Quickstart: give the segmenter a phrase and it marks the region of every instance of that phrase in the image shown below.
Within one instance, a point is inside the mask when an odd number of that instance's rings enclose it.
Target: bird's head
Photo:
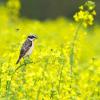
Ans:
[[[29,35],[27,38],[32,41],[38,38],[37,37],[36,35],[35,35]]]

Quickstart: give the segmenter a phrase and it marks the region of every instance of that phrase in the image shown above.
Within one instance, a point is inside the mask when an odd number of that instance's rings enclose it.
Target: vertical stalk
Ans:
[[[36,100],[39,100],[40,90],[41,86],[39,86],[37,93]]]
[[[74,35],[70,48],[70,73],[72,77],[73,68],[72,70],[72,68],[74,64],[74,52],[75,42],[78,38],[78,33],[82,23],[81,21],[77,27],[76,31],[75,31]]]
[[[70,75],[71,79],[70,83],[71,81],[70,85],[70,89],[73,89],[72,88],[72,82],[73,78],[72,75],[73,77],[73,73],[74,59],[74,52],[75,44],[75,40],[76,42],[78,38],[78,34],[80,27],[81,29],[82,22],[81,20],[77,27],[75,31],[74,35],[70,48]],[[71,90],[70,91],[71,94]]]
[[[60,77],[58,87],[58,92],[60,96],[60,92],[61,82],[62,77],[63,65],[62,66],[60,72],[59,79]]]
[[[10,91],[10,81],[7,81],[6,84],[6,99],[8,100],[9,99]]]

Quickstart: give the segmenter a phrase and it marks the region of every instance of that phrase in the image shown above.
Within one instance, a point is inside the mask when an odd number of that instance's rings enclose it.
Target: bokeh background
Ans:
[[[65,17],[70,18],[68,19],[72,19],[72,16],[79,6],[80,4],[84,4],[85,1],[88,1],[86,0],[20,0],[21,4],[20,12],[20,16],[28,18],[42,20],[53,19],[64,16]],[[99,21],[100,23],[100,0],[95,0],[96,6],[96,10],[97,14],[96,19],[97,23]],[[0,0],[0,4],[1,3],[5,5],[5,3],[9,0]]]

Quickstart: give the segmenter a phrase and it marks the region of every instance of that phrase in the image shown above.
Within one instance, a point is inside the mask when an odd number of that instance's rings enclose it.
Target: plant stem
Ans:
[[[59,81],[58,88],[58,92],[60,96],[60,92],[61,82],[62,77],[63,65],[62,65],[59,78],[60,78]]]
[[[75,42],[78,38],[78,33],[81,26],[82,22],[80,22],[77,27],[76,31],[75,31],[74,35],[70,48],[70,67],[71,65],[70,70],[72,76],[73,69],[72,68],[74,64],[74,52]]]
[[[71,78],[70,89],[72,89],[72,84],[73,76],[72,78],[73,74],[73,70],[74,60],[74,55],[75,41],[79,40],[78,39],[78,34],[80,27],[81,29],[82,22],[82,20],[78,25],[75,31],[74,35],[70,48],[70,76]],[[71,94],[71,91],[70,92]]]
[[[40,88],[42,87],[39,86],[37,93],[36,100],[39,100]]]

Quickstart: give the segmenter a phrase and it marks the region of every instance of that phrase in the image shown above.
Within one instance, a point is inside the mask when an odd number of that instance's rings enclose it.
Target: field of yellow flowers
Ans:
[[[100,25],[95,24],[95,25],[87,29],[83,28],[80,28],[77,41],[75,43],[74,51],[73,53],[74,57],[73,61],[74,63],[72,67],[74,68],[70,69],[70,45],[73,39],[73,36],[77,26],[77,24],[64,18],[59,18],[55,20],[48,20],[44,22],[25,19],[18,19],[17,18],[15,22],[12,22],[8,16],[6,8],[5,8],[1,6],[0,9],[2,16],[0,16],[0,100],[100,100],[100,45],[100,32]],[[26,58],[26,60],[22,59],[20,63],[16,66],[16,62],[18,58],[20,50],[22,44],[25,40],[27,36],[32,33],[32,34],[37,34],[38,38],[35,42],[35,47],[33,52],[30,58]],[[18,70],[15,69],[18,68]]]

